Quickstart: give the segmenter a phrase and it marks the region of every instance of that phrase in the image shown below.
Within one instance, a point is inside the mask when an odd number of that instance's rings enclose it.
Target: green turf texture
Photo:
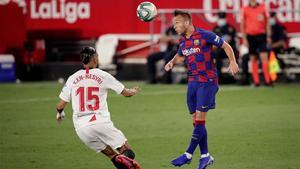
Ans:
[[[217,106],[215,110],[209,112],[207,122],[209,150],[215,159],[215,164],[210,169],[300,169],[300,84],[279,84],[272,88],[262,87],[258,88],[231,86],[221,86],[217,96]],[[58,125],[55,119],[56,113],[55,108],[62,85],[52,82],[37,83],[0,84],[0,169],[110,169],[114,168],[111,163],[104,155],[95,153],[84,145],[79,139],[74,131],[71,118],[71,108],[69,104],[66,110],[67,116],[63,124]],[[124,83],[128,86],[140,85],[143,91],[135,97],[125,98],[110,91],[108,101],[113,123],[126,135],[136,154],[136,159],[140,162],[142,169],[171,169],[170,160],[184,152],[189,142],[192,131],[191,120],[185,103],[186,85],[149,85],[139,82]],[[197,168],[199,155],[199,149],[197,149],[191,164],[181,168],[185,169]]]

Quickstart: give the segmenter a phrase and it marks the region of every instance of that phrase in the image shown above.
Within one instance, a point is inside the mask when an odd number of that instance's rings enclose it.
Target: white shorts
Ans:
[[[120,148],[120,147],[124,145],[127,140],[123,133],[119,130],[115,128],[112,122],[103,122],[99,123],[99,122],[93,124],[76,129],[76,132],[80,139],[90,148],[98,153],[105,149],[108,145],[109,146],[114,149]]]

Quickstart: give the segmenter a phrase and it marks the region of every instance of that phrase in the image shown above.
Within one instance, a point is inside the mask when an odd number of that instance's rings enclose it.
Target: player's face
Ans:
[[[186,19],[180,15],[177,15],[177,16],[173,18],[172,23],[173,21],[173,26],[175,30],[178,34],[182,34],[186,33],[186,30],[188,25],[188,21],[184,20]]]
[[[257,2],[257,0],[250,0],[249,2],[250,6],[255,6]]]

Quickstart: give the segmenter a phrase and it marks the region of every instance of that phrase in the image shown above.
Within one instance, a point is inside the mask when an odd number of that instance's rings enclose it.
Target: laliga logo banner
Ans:
[[[89,19],[91,14],[90,9],[90,2],[75,2],[63,0],[53,0],[49,1],[39,0],[0,0],[0,5],[8,5],[10,2],[17,3],[19,7],[23,8],[23,13],[29,15],[29,18],[32,19],[52,20],[55,19],[64,19],[67,23],[71,24],[75,23],[78,19]],[[27,11],[28,8],[28,13]]]
[[[74,2],[70,1],[66,2],[65,0],[59,0],[43,1],[39,1],[40,3],[37,2],[37,0],[30,0],[30,15],[31,19],[64,19],[67,23],[71,24],[75,23],[78,19],[89,19],[90,17],[90,2]]]

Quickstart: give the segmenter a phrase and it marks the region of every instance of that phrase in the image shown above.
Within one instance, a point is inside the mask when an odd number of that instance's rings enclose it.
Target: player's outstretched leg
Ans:
[[[202,154],[200,160],[199,159],[199,164],[198,169],[204,169],[208,166],[213,164],[214,160],[214,158],[208,153],[206,154]]]
[[[202,121],[200,121],[200,122],[196,120],[193,132],[191,139],[190,144],[185,153],[179,157],[171,161],[171,163],[175,166],[181,166],[185,164],[189,164],[191,162],[193,154],[198,145],[206,132],[205,128],[202,126],[204,126]]]
[[[171,161],[171,163],[175,166],[181,166],[185,164],[189,164],[191,162],[192,158],[192,156],[200,141],[201,137],[201,129],[199,125],[197,123],[194,128],[190,143],[189,147],[187,148],[186,152],[177,158]]]

